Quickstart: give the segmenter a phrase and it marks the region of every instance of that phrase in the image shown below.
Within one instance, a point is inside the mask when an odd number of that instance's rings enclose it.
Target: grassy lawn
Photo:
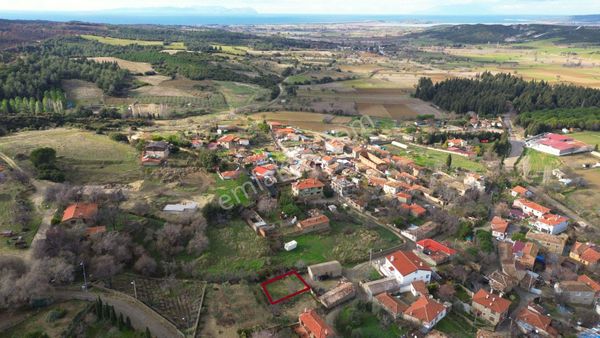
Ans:
[[[31,310],[29,318],[1,334],[2,337],[11,338],[19,338],[24,337],[34,332],[43,332],[47,334],[51,337],[60,337],[62,332],[67,328],[77,314],[84,309],[87,303],[82,301],[71,301],[67,302],[53,304],[47,307],[36,310]],[[49,320],[49,314],[59,310],[64,310],[65,312],[63,317],[55,320]],[[85,337],[98,337],[94,335]]]
[[[266,239],[259,237],[244,221],[237,220],[222,228],[209,227],[207,234],[210,243],[208,251],[198,258],[199,267],[206,273],[215,274],[240,271],[256,271],[262,268],[267,263],[269,252],[268,245]]]
[[[244,46],[240,46],[220,45],[212,45],[213,48],[217,48],[221,50],[219,52],[227,54],[242,56],[246,55],[250,48]]]
[[[216,81],[219,85],[220,91],[224,96],[230,108],[237,108],[251,103],[258,100],[263,100],[267,98],[269,94],[268,90],[255,85],[224,81]]]
[[[528,157],[530,166],[532,173],[543,173],[546,167],[550,167],[552,169],[559,168],[563,163],[559,157],[543,153],[532,149],[526,148],[523,158]]]
[[[284,239],[285,242],[296,240],[298,244],[297,248],[289,252],[283,251],[273,258],[276,261],[288,266],[292,266],[298,262],[302,261],[306,264],[313,264],[333,260],[338,260],[345,264],[357,262],[368,259],[369,249],[376,251],[380,249],[386,249],[401,243],[400,239],[387,230],[379,227],[372,229],[367,229],[364,225],[333,221],[331,224],[331,229],[330,233],[320,234],[306,234],[298,236],[286,236]],[[359,242],[360,246],[356,247]]]
[[[0,231],[11,230],[20,236],[22,236],[29,246],[41,223],[41,217],[35,212],[35,208],[32,204],[31,207],[34,211],[30,215],[31,220],[27,226],[29,230],[23,233],[21,226],[12,222],[14,210],[16,209],[17,197],[20,194],[26,194],[26,187],[15,181],[7,181],[0,184]],[[14,253],[20,251],[20,249],[15,248],[13,242],[7,238],[0,238],[0,252]]]
[[[455,338],[466,338],[475,337],[476,329],[471,326],[467,321],[453,312],[449,312],[434,328]]]
[[[183,42],[176,42],[168,44],[165,44],[161,41],[136,40],[116,38],[99,36],[91,35],[80,35],[84,39],[97,41],[101,43],[112,45],[122,46],[135,44],[143,46],[164,46],[165,49],[179,49],[184,50],[185,46]]]
[[[216,194],[220,197],[224,198],[223,201],[229,201],[234,204],[237,205],[237,204],[246,205],[249,203],[249,194],[253,193],[253,186],[249,179],[249,177],[245,174],[240,175],[240,177],[234,180],[223,180],[215,173],[216,190]],[[227,198],[221,196],[228,196],[228,200]]]
[[[302,290],[306,287],[300,280],[296,275],[290,275],[283,278],[273,282],[266,285],[266,288],[273,301],[276,301],[294,293]]]
[[[419,147],[409,147],[408,151],[393,146],[389,146],[389,150],[398,155],[408,157],[414,160],[417,165],[433,168],[438,167],[445,167],[448,154],[443,152],[428,149]],[[486,170],[483,164],[471,159],[457,155],[452,155],[452,168],[462,168],[470,171],[485,172]]]
[[[596,145],[596,144],[600,145],[600,132],[597,132],[587,131],[585,132],[581,132],[575,133],[568,135],[578,140],[584,142],[591,145]]]
[[[0,138],[0,150],[13,158],[17,154],[23,154],[27,155],[36,148],[43,147],[50,147],[56,150],[59,166],[64,169],[67,181],[76,184],[84,184],[89,183],[98,184],[130,182],[141,178],[142,172],[137,151],[130,145],[113,141],[108,136],[75,129],[58,128],[49,130],[23,132]],[[18,163],[26,168],[30,168],[32,164],[28,160]]]

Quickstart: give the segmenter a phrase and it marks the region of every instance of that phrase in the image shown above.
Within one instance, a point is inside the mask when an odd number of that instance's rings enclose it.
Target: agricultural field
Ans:
[[[475,328],[463,318],[451,311],[451,312],[446,315],[434,328],[453,337],[463,337],[467,338],[470,337],[474,337],[477,330],[477,328]]]
[[[600,132],[587,131],[585,132],[580,132],[569,134],[568,136],[572,137],[577,140],[581,141],[590,145],[599,145],[600,147]]]
[[[95,57],[88,59],[101,63],[116,63],[120,68],[129,70],[130,72],[135,74],[138,73],[142,73],[154,71],[150,63],[142,62],[137,62],[129,61],[114,57]]]
[[[217,197],[234,205],[248,205],[250,196],[254,191],[253,185],[246,174],[242,174],[239,178],[230,180],[223,180],[215,174],[214,178],[216,183],[215,186],[215,190]]]
[[[433,150],[420,147],[411,146],[406,150],[391,146],[387,149],[391,151],[395,154],[401,156],[405,156],[414,160],[417,165],[433,168],[440,168],[444,167],[448,156],[448,153]],[[460,168],[472,171],[483,173],[486,171],[486,167],[476,159],[471,159],[457,155],[452,155],[452,168]]]
[[[526,148],[523,154],[521,159],[518,164],[522,169],[523,163],[528,163],[532,175],[542,174],[546,168],[554,169],[561,167],[563,163],[559,157],[540,152],[532,149]]]
[[[175,42],[168,44],[163,43],[165,42],[159,41],[137,40],[126,39],[107,37],[92,35],[80,35],[84,39],[97,41],[101,43],[112,45],[122,46],[135,44],[143,46],[164,46],[165,49],[180,50],[184,50],[185,46],[183,42]]]
[[[211,47],[218,49],[220,53],[234,55],[239,56],[243,56],[247,54],[247,53],[252,50],[248,47],[244,46],[218,45],[214,45]]]
[[[270,94],[269,90],[255,85],[234,82],[216,81],[218,90],[224,95],[227,105],[231,109],[233,109],[248,105],[257,101],[266,101]]]
[[[47,307],[41,308],[35,311],[21,323],[2,333],[2,337],[11,338],[38,337],[33,333],[45,333],[50,337],[60,337],[63,331],[67,329],[77,314],[85,309],[88,303],[81,301],[71,301],[53,304]],[[90,337],[98,337],[94,335]]]
[[[32,150],[42,147],[50,147],[56,149],[59,166],[64,169],[66,180],[74,184],[83,184],[90,183],[95,184],[118,183],[129,182],[140,178],[142,172],[137,151],[129,145],[113,141],[105,135],[101,135],[75,129],[58,128],[48,130],[23,132],[0,138],[0,150],[13,158],[18,154],[28,155]],[[27,159],[18,163],[24,167],[31,169],[31,165]]]
[[[332,130],[349,130],[347,124],[351,122],[352,118],[344,116],[333,116],[324,114],[305,112],[281,111],[276,112],[266,112],[256,113],[248,116],[254,120],[259,120],[276,121],[288,124],[297,128],[322,132]],[[327,123],[324,123],[325,120],[331,120]]]
[[[62,87],[66,94],[66,98],[71,101],[77,104],[99,104],[103,102],[104,95],[101,89],[95,84],[91,82],[73,79],[71,80],[62,80]]]
[[[199,305],[205,291],[206,282],[192,280],[158,279],[146,278],[133,275],[123,274],[117,276],[112,279],[112,288],[119,291],[134,297],[136,296],[133,289],[131,282],[135,281],[137,296],[138,299],[146,304],[173,323],[183,332],[193,329],[193,326],[198,315]]]
[[[306,289],[308,287],[294,274],[292,274],[277,280],[269,283],[265,285],[266,291],[271,298],[273,302],[284,299],[286,297]]]

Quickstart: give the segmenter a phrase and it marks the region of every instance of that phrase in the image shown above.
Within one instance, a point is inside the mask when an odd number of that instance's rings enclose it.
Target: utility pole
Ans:
[[[372,248],[370,248],[369,251],[369,258],[370,256],[369,261],[370,266],[372,263]]]
[[[133,285],[134,295],[137,300],[138,298],[136,284],[134,280],[132,280],[131,283]]]
[[[80,261],[80,266],[82,266],[83,270],[84,284],[83,289],[87,291],[88,287],[87,286],[87,278],[85,269],[85,265],[83,261],[81,263]]]

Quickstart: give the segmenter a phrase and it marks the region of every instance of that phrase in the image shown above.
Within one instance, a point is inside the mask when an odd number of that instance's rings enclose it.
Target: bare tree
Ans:
[[[506,202],[501,202],[495,206],[494,210],[494,214],[501,217],[508,217],[510,213],[510,208]]]
[[[209,242],[208,238],[202,233],[196,233],[192,239],[188,242],[187,247],[187,252],[190,254],[194,254],[198,255],[205,251],[208,248]]]
[[[143,275],[148,276],[153,275],[156,271],[157,267],[157,263],[156,262],[153,258],[146,254],[144,254],[138,258],[134,265],[134,270],[142,274]]]
[[[100,256],[96,256],[91,259],[91,271],[92,275],[96,278],[103,279],[113,276],[122,271],[123,265],[117,262],[113,256],[109,255],[102,255]]]
[[[172,256],[178,254],[184,250],[184,236],[182,236],[182,226],[174,224],[165,224],[165,226],[161,229],[156,232],[156,242],[155,244],[158,250],[160,250],[163,256]]]
[[[450,301],[454,296],[456,292],[452,284],[447,283],[442,285],[441,285],[438,290],[438,294],[441,299],[445,301]]]

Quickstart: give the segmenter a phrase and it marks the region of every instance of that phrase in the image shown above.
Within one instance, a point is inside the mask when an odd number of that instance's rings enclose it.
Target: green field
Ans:
[[[453,312],[449,312],[434,328],[440,331],[449,335],[454,338],[466,338],[475,337],[476,329],[469,323],[463,318]]]
[[[267,89],[254,85],[234,82],[222,81],[215,81],[219,86],[221,92],[225,97],[227,104],[230,109],[238,108],[252,103],[258,100],[264,100],[268,97],[269,93]]]
[[[101,43],[112,45],[122,46],[135,44],[143,46],[162,46],[166,49],[172,49],[185,50],[185,46],[183,42],[175,42],[168,44],[164,44],[164,42],[160,41],[136,40],[126,39],[107,37],[92,35],[80,35],[84,39],[97,41]]]
[[[404,156],[414,160],[415,164],[430,168],[440,168],[445,167],[448,153],[428,149],[419,147],[409,147],[408,151],[403,149],[392,146],[389,146],[389,150],[395,154],[400,156]],[[452,168],[462,168],[470,171],[485,172],[486,170],[484,165],[474,160],[458,155],[452,155]]]
[[[241,174],[240,177],[234,180],[223,180],[216,174],[214,175],[216,183],[215,190],[218,197],[223,199],[223,201],[227,203],[229,202],[235,205],[239,204],[246,205],[250,202],[249,196],[254,192],[253,186],[246,174]]]
[[[84,309],[87,303],[82,301],[70,301],[68,302],[58,303],[36,310],[32,310],[29,317],[19,324],[2,333],[2,337],[11,338],[40,337],[35,335],[30,335],[36,332],[43,332],[47,334],[51,337],[60,337],[63,330],[67,329],[69,325],[77,314]],[[55,320],[48,320],[50,313],[59,310],[65,310],[64,316]],[[89,335],[90,338],[96,338],[96,335]]]
[[[600,145],[600,132],[587,131],[585,132],[579,132],[567,135],[576,139],[577,140],[581,141],[590,145]]]
[[[212,45],[213,48],[219,48],[220,50],[219,52],[227,54],[242,56],[246,55],[250,48],[243,46],[239,46],[219,45]]]
[[[358,332],[357,337],[382,338],[389,338],[400,337],[408,333],[408,330],[400,327],[394,323],[390,324],[387,328],[383,328],[379,320],[376,315],[370,312],[357,310],[351,305],[346,305],[339,313],[336,322],[341,325],[348,324],[342,329],[345,331],[352,331],[350,332],[342,332],[349,336],[351,333]],[[358,323],[356,323],[357,318],[360,318]],[[353,338],[356,334],[352,334]]]
[[[97,184],[130,182],[141,178],[141,168],[137,151],[130,145],[113,141],[107,136],[76,129],[57,128],[48,130],[23,132],[0,138],[0,150],[13,158],[18,154],[28,155],[33,150],[40,147],[50,147],[56,150],[59,166],[64,170],[67,181],[76,184],[92,183]],[[18,163],[25,168],[31,168],[30,162],[26,160]]]
[[[548,154],[543,153],[535,150],[526,148],[520,162],[521,166],[524,158],[528,159],[532,174],[539,173],[543,173],[546,167],[553,169],[558,168],[563,164],[559,157]]]
[[[272,301],[276,301],[302,290],[306,287],[299,278],[295,275],[290,275],[280,279],[272,282],[266,285],[266,289],[271,297]]]

